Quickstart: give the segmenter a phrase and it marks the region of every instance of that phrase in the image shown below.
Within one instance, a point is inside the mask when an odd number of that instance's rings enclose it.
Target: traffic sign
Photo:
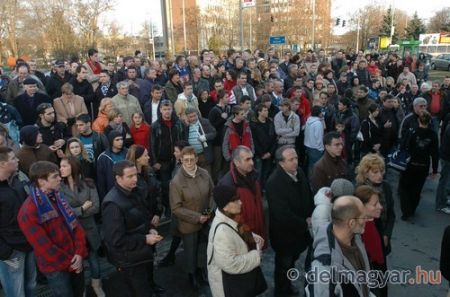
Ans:
[[[272,45],[281,45],[286,43],[286,39],[285,36],[270,36],[269,39],[269,44]]]

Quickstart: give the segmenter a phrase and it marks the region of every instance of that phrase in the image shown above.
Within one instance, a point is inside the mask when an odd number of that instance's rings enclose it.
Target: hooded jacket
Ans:
[[[332,195],[331,188],[327,187],[322,187],[317,193],[314,197],[315,208],[313,212],[311,220],[312,220],[312,230],[314,239],[321,226],[328,225],[331,221],[331,212],[332,206],[331,199]]]
[[[324,151],[323,138],[324,132],[324,128],[323,121],[318,117],[312,116],[310,117],[309,117],[306,123],[304,145],[309,148],[315,149],[320,151]]]

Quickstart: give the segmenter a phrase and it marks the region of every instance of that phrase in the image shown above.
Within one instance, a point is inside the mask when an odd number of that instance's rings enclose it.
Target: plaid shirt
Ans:
[[[58,212],[59,216],[41,224],[39,223],[38,210],[30,195],[25,201],[22,206],[17,217],[19,225],[26,238],[33,248],[37,262],[38,267],[41,272],[46,273],[61,271],[72,271],[70,267],[72,259],[76,253],[84,258],[88,255],[86,246],[85,233],[83,229],[79,223],[72,233],[66,223],[56,204],[56,202],[50,199],[53,206]]]

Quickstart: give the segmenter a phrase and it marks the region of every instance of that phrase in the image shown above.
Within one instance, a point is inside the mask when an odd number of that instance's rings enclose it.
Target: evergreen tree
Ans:
[[[383,21],[380,29],[379,34],[383,36],[390,36],[391,34],[392,13],[392,11],[391,7],[389,7],[386,12],[386,13],[383,17]],[[396,31],[394,30],[394,34],[392,38],[392,44],[396,44],[395,43],[397,40],[398,36]],[[395,21],[394,23],[394,27],[395,29]]]
[[[406,37],[409,39],[413,39],[418,40],[420,34],[425,33],[426,28],[425,27],[424,23],[422,21],[418,16],[416,11],[414,14],[412,19],[410,20],[406,29]]]

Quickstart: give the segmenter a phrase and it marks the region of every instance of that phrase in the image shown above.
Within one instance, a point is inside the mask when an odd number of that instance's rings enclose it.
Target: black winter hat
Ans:
[[[31,146],[35,146],[36,144],[37,135],[39,134],[39,129],[37,126],[31,125],[27,125],[23,127],[22,127],[20,131],[20,135],[21,143],[25,145]]]
[[[213,190],[213,194],[214,200],[216,204],[219,209],[223,209],[229,202],[234,201],[238,199],[238,197],[236,197],[236,188],[234,187],[229,186],[225,185],[217,185]]]
[[[108,140],[111,148],[113,143],[113,142],[115,138],[120,136],[120,137],[124,136],[120,132],[116,130],[113,130],[108,133]]]
[[[37,84],[37,81],[35,79],[31,78],[27,78],[23,81],[23,85],[30,85]]]

